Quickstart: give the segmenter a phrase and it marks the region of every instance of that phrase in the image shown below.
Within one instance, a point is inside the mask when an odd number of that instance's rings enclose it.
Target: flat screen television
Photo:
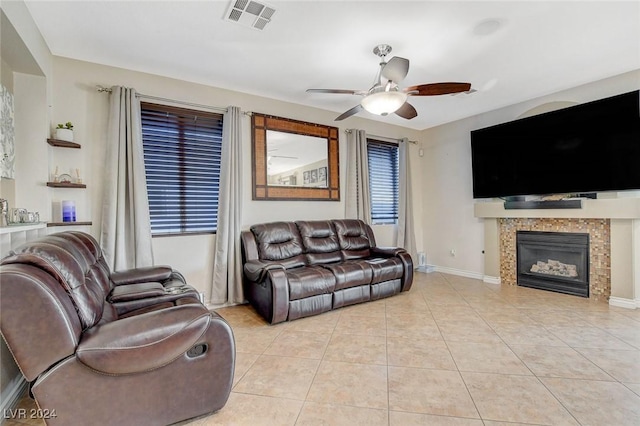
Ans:
[[[506,197],[524,195],[538,195],[574,193],[583,193],[640,189],[640,90],[481,129],[471,131],[473,198]]]

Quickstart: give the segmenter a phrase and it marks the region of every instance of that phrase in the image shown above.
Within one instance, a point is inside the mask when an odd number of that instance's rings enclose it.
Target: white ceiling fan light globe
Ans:
[[[407,100],[407,93],[396,91],[382,91],[380,92],[370,94],[364,97],[361,102],[362,107],[367,111],[373,114],[385,116],[398,110]]]

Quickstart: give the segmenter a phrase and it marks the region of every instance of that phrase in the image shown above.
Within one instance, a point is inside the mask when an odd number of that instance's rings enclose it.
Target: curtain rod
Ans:
[[[212,110],[225,113],[228,111],[228,108],[217,107],[213,106],[194,103],[183,101],[160,97],[142,94],[143,93],[136,93],[136,97],[140,98],[159,101],[164,102],[168,102],[188,106],[206,109]],[[112,93],[112,89],[101,86],[96,86],[96,90],[100,92]],[[252,115],[252,112],[248,111],[241,111],[245,115]]]
[[[378,139],[384,142],[389,142],[398,143],[402,140],[401,139],[391,138],[382,136],[367,134],[367,136],[372,138],[374,139]],[[417,145],[419,143],[418,141],[408,140],[409,143]],[[352,129],[345,129],[345,133],[350,133],[354,130]]]

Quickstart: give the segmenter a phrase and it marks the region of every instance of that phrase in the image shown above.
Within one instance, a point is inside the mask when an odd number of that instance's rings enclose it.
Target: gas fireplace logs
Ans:
[[[577,269],[576,265],[569,264],[565,264],[559,261],[549,259],[548,262],[539,261],[531,267],[530,272],[537,273],[560,276],[574,278],[578,277]]]

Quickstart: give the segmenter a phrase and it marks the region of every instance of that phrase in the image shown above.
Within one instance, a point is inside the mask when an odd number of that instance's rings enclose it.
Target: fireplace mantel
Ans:
[[[582,209],[537,209],[505,210],[503,201],[497,202],[476,202],[474,205],[474,216],[480,218],[582,218],[605,219],[640,219],[640,198],[616,198],[612,199],[588,199],[582,200]]]
[[[623,197],[610,199],[582,200],[582,209],[539,209],[505,210],[503,201],[474,202],[474,216],[484,220],[484,280],[490,283],[500,283],[500,235],[499,223],[500,219],[606,219],[610,221],[610,272],[611,290],[609,304],[630,308],[640,308],[640,263],[637,259],[640,252],[640,197]]]

